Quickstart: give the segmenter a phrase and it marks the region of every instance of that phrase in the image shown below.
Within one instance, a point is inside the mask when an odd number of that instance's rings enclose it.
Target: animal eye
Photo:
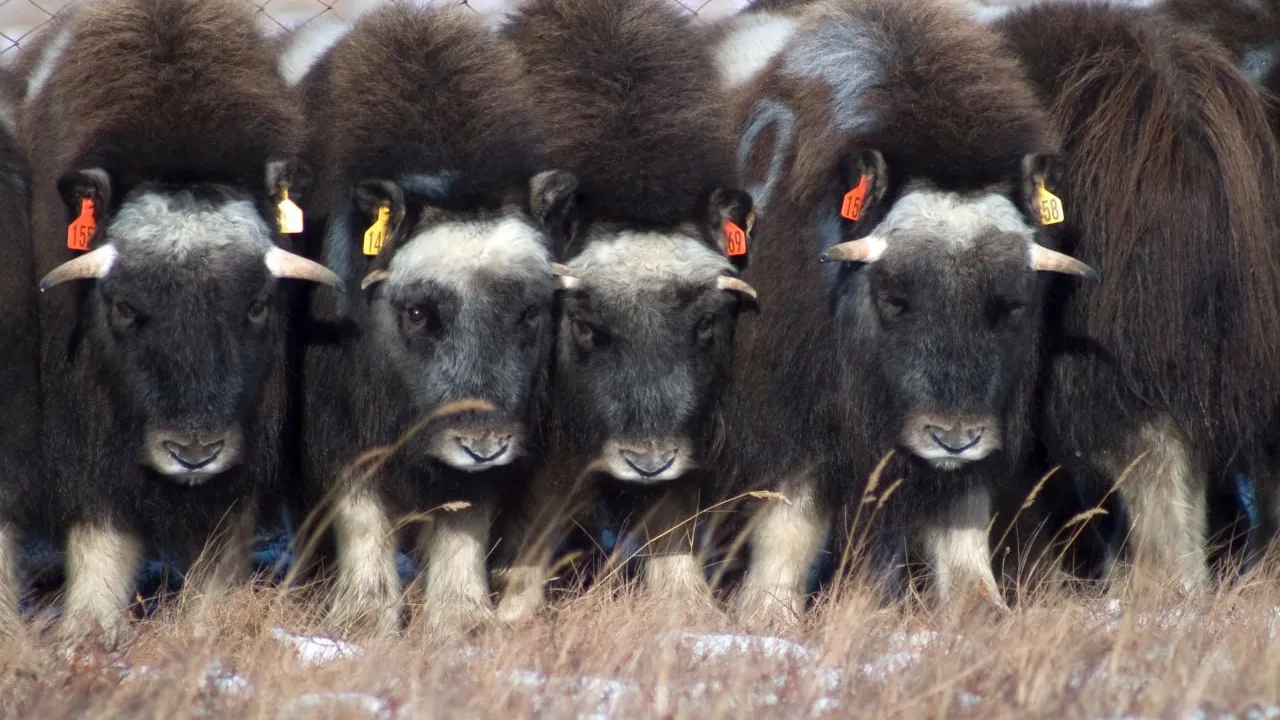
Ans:
[[[1015,319],[1021,315],[1026,303],[1019,298],[998,297],[990,301],[986,310],[988,321],[994,325],[1006,319]]]
[[[531,304],[523,311],[518,320],[518,324],[523,325],[531,325],[539,318],[541,307],[537,304]]]
[[[250,322],[257,324],[263,322],[266,318],[268,310],[267,300],[259,298],[250,305],[247,311],[247,317]]]
[[[699,339],[706,339],[713,333],[715,322],[715,314],[706,314],[700,318],[695,327],[695,331]]]
[[[584,347],[588,347],[594,344],[595,336],[595,331],[590,325],[573,317],[570,321],[570,329],[574,339],[577,344]]]
[[[886,318],[895,318],[903,314],[909,309],[909,305],[906,299],[900,296],[892,295],[885,295],[877,298],[877,302],[881,315]]]
[[[403,310],[403,317],[406,328],[412,331],[418,332],[429,328],[433,320],[431,310],[426,306],[419,304],[405,306]]]
[[[137,318],[137,313],[136,309],[126,302],[118,301],[112,304],[111,310],[112,320],[115,325],[122,327],[127,327],[133,325]]]

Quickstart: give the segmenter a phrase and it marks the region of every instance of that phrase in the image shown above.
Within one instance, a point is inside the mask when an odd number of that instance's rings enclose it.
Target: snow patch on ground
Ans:
[[[934,631],[919,631],[914,633],[896,632],[887,638],[890,650],[871,662],[862,664],[858,670],[861,676],[881,682],[887,681],[889,676],[903,670],[919,661],[925,650],[935,643],[938,638],[938,633]]]
[[[369,694],[354,692],[329,692],[325,693],[310,693],[299,696],[284,706],[283,717],[303,718],[315,715],[326,717],[330,716],[334,710],[361,710],[369,717],[378,720],[390,720],[396,716],[391,702],[383,698]]]
[[[722,659],[732,655],[742,655],[757,656],[769,659],[783,659],[799,662],[814,662],[818,659],[808,647],[776,637],[733,634],[702,634],[683,631],[670,634],[667,637],[686,648],[694,662]]]
[[[202,692],[213,692],[226,695],[238,695],[250,691],[252,687],[251,683],[218,660],[213,660],[203,671],[199,681],[199,687]]]
[[[359,647],[340,639],[321,636],[305,636],[291,633],[281,628],[273,628],[271,632],[272,637],[281,642],[292,647],[303,662],[309,665],[316,665],[338,660],[349,659],[362,653]]]

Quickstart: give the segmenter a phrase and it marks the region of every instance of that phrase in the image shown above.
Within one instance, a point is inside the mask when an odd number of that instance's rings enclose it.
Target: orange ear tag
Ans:
[[[278,205],[280,231],[284,234],[297,234],[303,232],[304,225],[303,220],[303,213],[300,207],[289,198],[288,189],[281,191],[281,199]]]
[[[385,242],[389,225],[390,213],[390,207],[386,205],[380,205],[377,212],[377,216],[374,222],[365,232],[363,236],[363,253],[367,256],[378,256]]]
[[[80,215],[69,224],[67,231],[67,247],[72,250],[81,251],[87,251],[90,247],[90,241],[96,229],[96,221],[94,213],[95,204],[92,198],[81,198]]]
[[[747,247],[747,235],[744,230],[731,220],[726,219],[724,222],[724,233],[726,252],[726,256],[733,257],[745,256],[748,252]]]
[[[841,207],[841,216],[852,221],[857,221],[861,215],[869,186],[867,174],[862,174],[858,184],[844,195]]]

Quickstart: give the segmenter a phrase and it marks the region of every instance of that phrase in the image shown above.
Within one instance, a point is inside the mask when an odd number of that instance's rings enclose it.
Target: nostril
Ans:
[[[937,445],[952,454],[960,454],[972,448],[980,442],[985,431],[985,427],[967,427],[959,426],[948,429],[938,426],[930,425],[924,429]]]
[[[497,438],[485,438],[481,439],[458,437],[457,441],[462,450],[473,460],[479,463],[491,462],[500,458],[508,452],[513,437],[509,435]]]
[[[225,445],[225,441],[219,440],[212,443],[202,443],[196,442],[185,444],[172,441],[164,441],[162,445],[169,455],[177,462],[187,470],[199,470],[213,463],[220,455]]]
[[[648,478],[656,477],[670,468],[675,462],[678,453],[675,449],[664,452],[638,452],[626,450],[620,450],[620,454],[625,462],[634,470],[643,477]]]

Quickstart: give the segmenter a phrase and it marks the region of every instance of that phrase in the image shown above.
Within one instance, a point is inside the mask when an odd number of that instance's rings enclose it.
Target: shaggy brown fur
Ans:
[[[4,308],[0,318],[0,636],[5,634],[16,617],[16,603],[21,593],[17,585],[17,552],[24,532],[43,528],[39,517],[46,506],[47,491],[39,471],[39,431],[38,314],[35,277],[32,260],[27,187],[27,168],[14,138],[6,128],[0,131],[0,236],[0,308]],[[0,76],[5,96],[0,111],[8,115],[14,110],[9,101],[10,78],[7,73]]]
[[[1080,462],[1111,480],[1144,446],[1136,438],[1154,427],[1168,427],[1163,443],[1180,434],[1189,454],[1189,508],[1153,519],[1168,525],[1169,547],[1135,530],[1134,542],[1184,565],[1184,580],[1194,581],[1205,573],[1167,557],[1187,545],[1202,558],[1204,516],[1204,479],[1229,479],[1231,469],[1255,460],[1280,390],[1280,251],[1274,239],[1280,211],[1270,191],[1280,183],[1280,161],[1258,93],[1241,77],[1224,51],[1206,38],[1147,12],[1101,7],[1042,6],[1015,12],[997,24],[1034,81],[1065,138],[1068,251],[1103,270],[1104,284],[1090,291],[1060,287],[1050,330],[1055,355],[1046,398],[1046,439],[1053,462]],[[1127,502],[1175,498],[1174,490],[1147,495],[1164,477],[1144,478],[1141,469],[1121,492]],[[1151,445],[1151,459],[1168,447]]]
[[[588,216],[645,225],[674,225],[693,217],[699,203],[713,188],[732,186],[735,176],[731,161],[731,139],[721,98],[709,81],[710,58],[704,47],[677,39],[693,39],[692,18],[671,8],[665,0],[633,0],[615,14],[614,4],[583,0],[536,0],[524,6],[505,31],[527,57],[537,58],[526,69],[551,154],[561,168],[578,174]]]

